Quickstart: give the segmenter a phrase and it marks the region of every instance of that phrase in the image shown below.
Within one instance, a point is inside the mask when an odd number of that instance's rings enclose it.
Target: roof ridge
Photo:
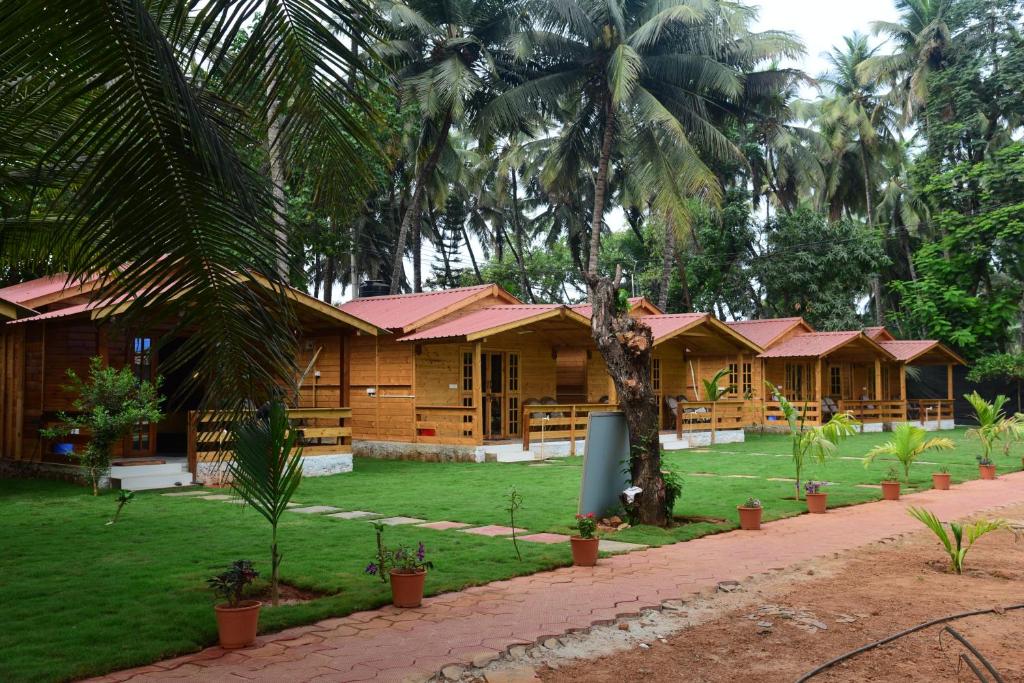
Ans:
[[[467,292],[492,287],[493,283],[484,283],[484,284],[423,292],[416,292],[363,297],[357,297],[343,303],[342,305],[356,301],[389,300],[406,298],[423,297],[446,294],[463,291]]]

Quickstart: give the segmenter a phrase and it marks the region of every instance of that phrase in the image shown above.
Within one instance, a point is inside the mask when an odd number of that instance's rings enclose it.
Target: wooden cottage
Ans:
[[[128,329],[117,315],[123,304],[103,300],[99,279],[68,284],[66,276],[58,275],[0,289],[0,298],[20,308],[23,315],[0,325],[0,360],[3,370],[0,394],[0,458],[26,469],[59,471],[68,464],[67,456],[52,454],[52,444],[40,435],[40,429],[55,424],[57,412],[71,410],[73,397],[64,388],[69,368],[85,377],[90,358],[98,356],[115,367],[130,366],[140,378],[163,377],[162,393],[173,397],[189,375],[188,367],[161,372],[161,360],[183,343],[183,337],[170,337],[170,326],[144,330]],[[348,382],[351,340],[357,336],[374,337],[380,329],[297,290],[288,290],[300,334],[297,367],[307,371],[298,400],[289,413],[304,428],[304,469],[313,475],[351,469]],[[155,424],[142,424],[116,449],[117,463],[110,474],[127,488],[149,488],[212,478],[221,465],[216,455],[227,436],[221,415],[198,412],[198,397],[166,403],[164,419]],[[82,448],[87,435],[69,437],[75,448]],[[250,280],[245,286],[266,286]]]

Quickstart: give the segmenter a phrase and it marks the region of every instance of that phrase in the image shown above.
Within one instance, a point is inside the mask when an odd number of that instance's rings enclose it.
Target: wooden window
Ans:
[[[804,400],[805,368],[804,364],[797,364],[787,363],[785,367],[785,394],[787,399],[792,400]]]
[[[752,363],[748,362],[744,362],[742,365],[741,381],[742,385],[742,393],[744,397],[753,397],[753,392]]]
[[[519,358],[518,353],[508,353],[508,392],[519,392]]]
[[[736,396],[739,388],[739,379],[738,366],[735,362],[728,364],[728,371],[727,380],[728,384],[726,393],[731,396]]]
[[[872,367],[868,369],[867,386],[867,399],[874,399],[876,395],[876,378]]]
[[[652,358],[651,375],[652,387],[655,392],[661,392],[661,358]]]
[[[462,357],[462,387],[464,392],[473,392],[474,356],[473,351],[464,351]]]
[[[132,366],[133,372],[138,379],[144,381],[151,381],[153,377],[153,368],[152,339],[147,337],[135,337],[133,341]]]
[[[516,396],[510,396],[507,401],[508,405],[508,431],[510,435],[515,435],[519,434],[520,417],[519,406],[519,398]]]
[[[841,366],[830,366],[830,394],[835,397],[842,398],[842,370]]]
[[[888,365],[883,365],[881,368],[882,394],[882,400],[888,400],[891,394],[890,389],[890,369]]]

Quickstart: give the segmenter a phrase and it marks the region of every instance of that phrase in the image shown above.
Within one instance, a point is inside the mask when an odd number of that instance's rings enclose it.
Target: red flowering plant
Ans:
[[[597,527],[597,522],[594,513],[588,513],[584,515],[580,514],[576,514],[576,526],[578,530],[580,538],[586,539],[595,538]]]
[[[387,576],[390,571],[403,574],[413,574],[433,568],[433,564],[426,559],[426,550],[423,543],[419,542],[415,550],[405,545],[389,548],[383,543],[384,524],[374,522],[377,550],[375,560],[367,565],[364,571],[367,575],[378,575],[383,582],[387,582]]]

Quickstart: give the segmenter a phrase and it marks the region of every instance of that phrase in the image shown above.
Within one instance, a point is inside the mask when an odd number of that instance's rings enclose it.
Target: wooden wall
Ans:
[[[413,390],[415,371],[413,358],[414,344],[399,344],[391,334],[377,337],[359,334],[351,338],[350,365],[350,406],[353,411],[352,426],[354,439],[408,441],[414,440],[414,407]],[[374,393],[367,393],[370,388]]]
[[[299,340],[299,350],[296,363],[299,373],[305,372],[315,355],[316,360],[306,375],[299,392],[299,407],[323,407],[327,408],[348,407],[348,385],[345,373],[347,346],[345,342],[348,333],[341,331],[333,331],[305,334]]]

